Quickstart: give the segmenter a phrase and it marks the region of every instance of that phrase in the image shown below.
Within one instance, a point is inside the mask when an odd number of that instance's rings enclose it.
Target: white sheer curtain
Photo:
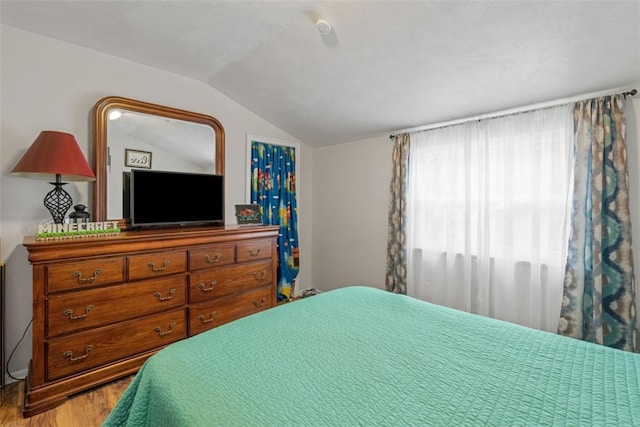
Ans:
[[[556,331],[559,318],[566,251],[566,227],[572,146],[572,105],[567,105],[437,129],[413,133],[411,139],[407,212],[408,278],[407,293],[431,302],[552,332]]]

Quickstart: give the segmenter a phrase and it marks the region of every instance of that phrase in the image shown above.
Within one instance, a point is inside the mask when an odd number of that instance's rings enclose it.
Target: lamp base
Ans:
[[[58,181],[50,183],[55,187],[44,197],[44,204],[51,214],[55,223],[59,224],[63,223],[66,213],[72,205],[72,199],[68,192],[67,192],[61,187],[67,183],[64,183]]]

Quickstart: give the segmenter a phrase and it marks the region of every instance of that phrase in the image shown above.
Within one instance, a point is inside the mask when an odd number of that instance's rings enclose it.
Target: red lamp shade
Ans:
[[[61,187],[66,184],[62,181],[92,181],[96,179],[92,170],[88,164],[73,135],[66,133],[54,131],[42,131],[14,168],[11,173],[17,175],[31,178],[49,180],[55,177],[54,188],[44,197],[44,204],[50,212],[55,223],[63,223],[66,213],[72,204],[72,197]]]
[[[74,136],[67,133],[55,131],[42,131],[27,151],[13,169],[11,173],[17,175],[37,179],[50,180],[57,175],[61,175],[61,181],[94,181],[96,177],[80,149]]]

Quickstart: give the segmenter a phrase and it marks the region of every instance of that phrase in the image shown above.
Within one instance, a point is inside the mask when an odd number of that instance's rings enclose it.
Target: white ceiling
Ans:
[[[0,17],[2,23],[100,51],[205,82],[308,145],[319,146],[347,142],[404,129],[627,86],[640,82],[640,1],[266,1],[0,1]],[[320,34],[314,25],[319,16],[330,20],[334,29],[327,35]]]

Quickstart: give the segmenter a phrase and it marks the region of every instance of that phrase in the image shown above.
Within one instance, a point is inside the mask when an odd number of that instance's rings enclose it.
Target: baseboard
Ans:
[[[28,373],[28,369],[24,369],[19,371],[11,372],[11,376],[12,376],[18,379],[18,380],[12,378],[7,374],[5,374],[5,386],[19,381],[25,379]]]

